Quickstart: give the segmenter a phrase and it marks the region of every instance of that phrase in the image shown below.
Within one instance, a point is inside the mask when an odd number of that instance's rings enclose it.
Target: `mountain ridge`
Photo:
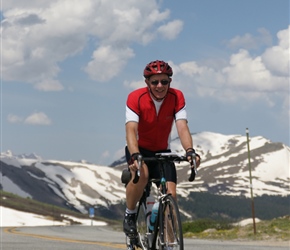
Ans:
[[[26,197],[73,209],[87,214],[88,207],[94,206],[105,215],[110,217],[115,213],[121,213],[125,200],[125,189],[120,180],[122,170],[127,166],[121,161],[114,167],[94,165],[84,161],[80,162],[45,160],[35,154],[29,155],[14,156],[11,152],[5,152],[0,155],[1,167],[1,189]],[[196,150],[203,158],[195,182],[187,182],[189,167],[188,163],[177,164],[178,182],[177,194],[185,203],[195,193],[212,194],[221,196],[250,197],[248,155],[246,137],[239,135],[225,135],[209,132],[200,132],[192,135]],[[290,148],[282,143],[275,143],[260,136],[250,138],[251,160],[254,197],[261,197],[265,195],[270,195],[282,197],[289,195],[289,172]],[[172,150],[180,153],[184,153],[178,137],[171,141]]]

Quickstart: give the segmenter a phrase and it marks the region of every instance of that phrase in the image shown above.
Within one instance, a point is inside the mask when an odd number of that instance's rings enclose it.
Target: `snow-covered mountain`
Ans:
[[[15,156],[9,152],[1,153],[1,188],[5,191],[17,194],[23,197],[29,197],[40,201],[57,205],[72,207],[86,214],[88,204],[95,206],[105,206],[118,203],[125,198],[124,188],[120,181],[121,171],[105,166],[100,166],[77,162],[46,160],[41,160],[33,158],[26,158]]]
[[[247,141],[246,136],[236,135],[225,135],[207,132],[192,135],[197,152],[201,155],[202,161],[196,181],[191,183],[182,180],[179,186],[187,190],[187,192],[198,191],[205,191],[222,195],[239,195],[250,196],[249,190],[250,186],[249,167]],[[290,148],[282,143],[274,143],[260,136],[250,138],[249,147],[250,145],[250,156],[252,180],[252,185],[255,196],[262,196],[263,194],[274,195],[289,195],[290,167]],[[171,142],[172,149],[179,152],[183,152],[179,139],[176,139]]]
[[[114,167],[93,165],[83,162],[76,162],[45,160],[35,154],[16,156],[9,151],[1,153],[0,159],[1,163],[1,190],[17,194],[23,197],[29,197],[44,202],[76,209],[86,214],[89,206],[94,206],[104,210],[110,207],[109,213],[113,213],[112,207],[124,202],[125,196],[125,189],[120,180],[122,170],[125,166],[122,159],[118,160],[119,165]],[[185,164],[177,164],[178,178],[178,195],[186,198],[192,192],[206,192],[214,194],[250,197],[250,190],[247,141],[245,136],[237,135],[225,135],[208,132],[203,132],[192,135],[195,148],[202,158],[202,162],[195,181],[187,182],[189,166]],[[290,148],[282,143],[274,143],[262,137],[252,137],[250,140],[253,192],[255,196],[269,195],[282,196],[289,195]],[[171,141],[171,147],[173,151],[184,153],[178,138]]]

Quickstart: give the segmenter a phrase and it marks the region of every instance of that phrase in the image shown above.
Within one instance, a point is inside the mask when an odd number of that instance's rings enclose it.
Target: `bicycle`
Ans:
[[[154,157],[143,157],[141,156],[138,158],[139,170],[142,165],[142,161],[157,161],[160,172],[160,179],[149,179],[148,183],[144,190],[143,194],[137,205],[137,235],[126,237],[127,250],[135,250],[140,247],[143,250],[163,250],[165,249],[184,250],[182,227],[180,215],[177,203],[171,194],[167,194],[165,174],[164,175],[166,162],[175,162],[188,161],[186,157],[174,152],[169,153],[156,153]],[[158,196],[159,206],[157,216],[154,225],[154,229],[150,231],[148,223],[146,200],[150,195],[152,183],[155,183],[160,181],[160,188],[158,188]],[[193,181],[197,172],[194,152],[192,156],[193,161],[193,165],[190,176],[188,180]],[[130,181],[131,177],[130,173],[127,169],[127,173],[123,171],[122,178],[122,182],[126,184]],[[140,171],[138,170],[133,181],[135,184],[139,181]]]

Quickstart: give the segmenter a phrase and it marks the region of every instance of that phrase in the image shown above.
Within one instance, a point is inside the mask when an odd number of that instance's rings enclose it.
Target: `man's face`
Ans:
[[[170,81],[171,83],[171,78],[167,77],[169,76],[165,74],[155,74],[157,75],[152,75],[150,78],[145,80],[145,81],[150,89],[156,100],[162,100],[166,95],[169,87]]]

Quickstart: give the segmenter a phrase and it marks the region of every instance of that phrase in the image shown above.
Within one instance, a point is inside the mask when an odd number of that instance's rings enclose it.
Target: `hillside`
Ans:
[[[249,178],[248,153],[246,140],[246,136],[236,135],[224,135],[207,132],[193,135],[193,140],[196,146],[198,152],[202,158],[202,163],[199,169],[198,175],[194,183],[189,183],[184,181],[185,177],[181,179],[179,186],[190,192],[209,192],[213,194],[241,196],[250,197],[249,186],[250,183]],[[282,143],[274,143],[260,136],[250,138],[250,150],[253,188],[255,196],[270,195],[280,195],[284,196],[289,194],[290,169],[290,148]],[[182,151],[179,139],[174,139],[171,144],[173,149],[178,152]],[[180,171],[179,176],[185,176],[184,168]]]
[[[121,170],[125,167],[121,158],[116,167],[102,166],[78,162],[44,160],[35,155],[26,155],[16,156],[11,152],[2,152],[1,157],[1,189],[24,197],[28,197],[39,201],[86,213],[91,206],[96,207],[97,215],[113,218],[120,218],[124,210],[125,189],[120,180]],[[199,169],[198,175],[195,181],[191,183],[187,182],[189,165],[177,165],[178,177],[178,191],[180,206],[186,219],[208,216],[227,216],[231,218],[238,218],[249,217],[249,200],[250,196],[248,158],[246,140],[245,136],[237,135],[224,135],[208,132],[191,135],[198,151],[202,158],[202,164]],[[289,173],[290,151],[289,147],[280,143],[274,143],[262,137],[254,137],[250,140],[253,187],[257,208],[261,217],[268,218],[289,214]],[[171,142],[172,150],[183,153],[179,140],[175,139]],[[270,215],[258,208],[263,206],[275,206],[272,210],[279,213]],[[195,211],[191,211],[194,204]]]

